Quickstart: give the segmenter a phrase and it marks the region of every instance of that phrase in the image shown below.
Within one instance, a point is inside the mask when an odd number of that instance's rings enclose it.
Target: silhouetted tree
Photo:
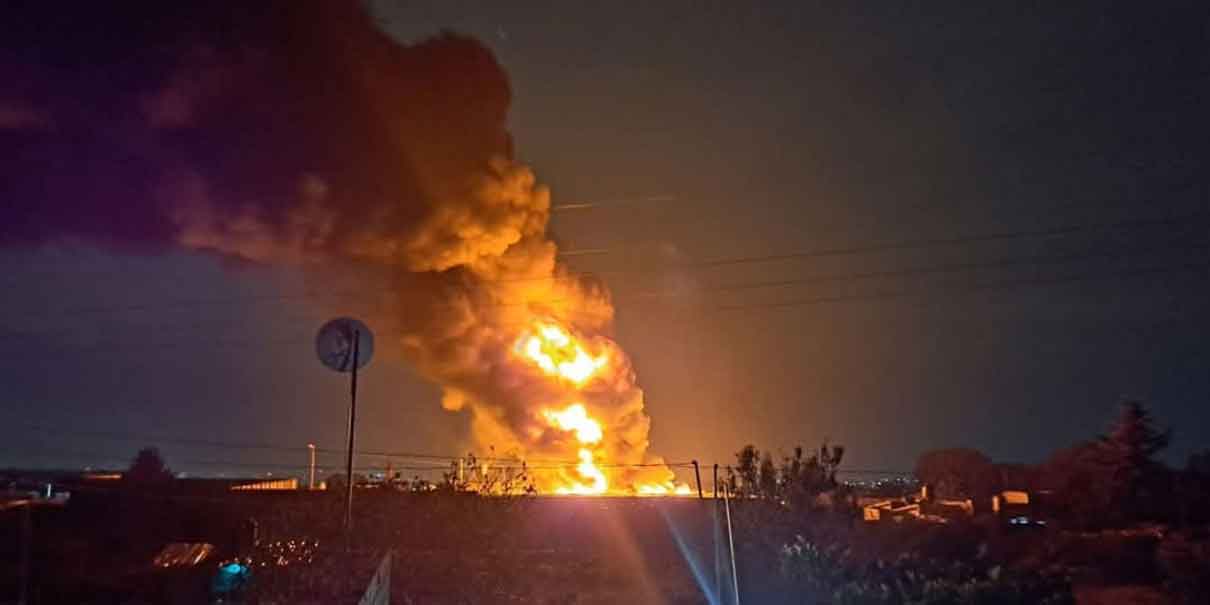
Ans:
[[[825,442],[816,452],[806,457],[802,447],[796,447],[793,456],[784,458],[779,475],[781,497],[793,508],[809,507],[819,494],[832,490],[837,487],[836,474],[843,457],[845,450],[843,446],[830,446]]]
[[[1041,487],[1050,492],[1049,505],[1053,513],[1078,525],[1089,526],[1101,525],[1109,520],[1112,498],[1100,445],[1096,442],[1085,442],[1053,453],[1042,468]]]
[[[1189,458],[1186,469],[1188,473],[1197,477],[1210,479],[1210,449],[1205,451],[1194,453]]]
[[[1174,478],[1175,521],[1187,525],[1204,525],[1210,523],[1210,450],[1191,454],[1185,469]]]
[[[525,461],[515,457],[497,458],[493,447],[488,458],[480,459],[473,453],[451,463],[450,470],[443,474],[442,488],[450,491],[502,496],[531,495],[538,493]]]
[[[166,482],[174,478],[171,470],[167,468],[164,461],[157,448],[153,447],[146,447],[138,451],[129,468],[123,477],[125,481],[134,484],[149,484]]]
[[[770,454],[766,451],[761,458],[758,477],[758,495],[765,498],[778,499],[780,498],[779,488],[780,484],[776,467]]]
[[[989,496],[999,490],[999,474],[991,459],[981,452],[966,448],[952,448],[925,452],[918,458],[915,469],[915,474],[918,480],[931,486],[937,496],[948,498],[976,498],[981,499]]]
[[[1052,491],[1051,501],[1057,512],[1074,524],[1094,526],[1162,518],[1172,512],[1163,495],[1174,491],[1173,478],[1155,456],[1166,447],[1170,439],[1168,432],[1157,429],[1151,415],[1142,404],[1135,400],[1122,403],[1121,409],[1108,433],[1096,439],[1056,453],[1044,466],[1043,479],[1044,487]]]
[[[736,495],[742,497],[758,496],[760,491],[759,471],[761,455],[759,451],[754,446],[749,444],[736,453],[736,466],[734,472],[728,469],[729,490]]]
[[[845,451],[843,446],[833,446],[825,443],[814,453],[807,457],[802,446],[796,447],[792,457],[783,457],[779,467],[769,452],[763,452],[749,444],[736,453],[736,468],[727,468],[727,484],[734,493],[742,497],[754,497],[775,500],[793,508],[809,508],[817,495],[837,487],[835,476]]]
[[[334,473],[325,478],[325,486],[327,490],[341,493],[345,493],[347,484],[345,473]],[[354,473],[354,477],[355,485],[359,483],[364,483],[368,481],[368,477],[364,474],[360,473]]]
[[[1098,440],[1102,462],[1107,469],[1110,493],[1129,521],[1154,516],[1158,502],[1157,497],[1163,492],[1167,478],[1167,469],[1154,457],[1169,445],[1170,431],[1162,431],[1157,428],[1148,410],[1139,401],[1127,401],[1122,404],[1120,412],[1109,432]]]
[[[341,473],[334,473],[325,478],[324,482],[326,490],[344,493],[347,484],[345,474]]]

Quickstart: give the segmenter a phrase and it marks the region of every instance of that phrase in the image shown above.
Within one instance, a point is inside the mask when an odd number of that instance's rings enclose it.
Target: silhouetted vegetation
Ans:
[[[1192,476],[1203,479],[1210,479],[1210,450],[1205,450],[1191,455],[1187,464],[1186,471]]]
[[[1109,432],[1098,440],[1099,451],[1102,459],[1104,478],[1107,482],[1107,492],[1125,521],[1162,519],[1165,515],[1163,500],[1168,492],[1168,469],[1155,458],[1170,443],[1170,432],[1158,430],[1149,412],[1139,401],[1123,402],[1119,417]]]
[[[794,541],[781,549],[779,569],[784,579],[800,597],[799,602],[816,602],[843,605],[938,605],[1017,604],[1057,605],[1075,603],[1067,580],[1061,576],[1017,572],[998,566],[987,567],[965,561],[928,558],[915,554],[905,554],[890,561],[863,561],[841,546],[820,547],[798,535]]]
[[[973,499],[974,516],[949,518],[947,522],[916,520],[866,524],[838,503],[853,501],[834,476],[841,458],[829,451],[803,459],[800,454],[780,460],[750,444],[739,451],[727,482],[738,498],[731,503],[742,577],[749,577],[748,591],[763,603],[963,604],[988,603],[1072,603],[1076,594],[1093,602],[1210,603],[1210,451],[1193,454],[1184,469],[1169,469],[1159,459],[1171,438],[1142,403],[1125,401],[1104,434],[1056,451],[1040,465],[998,464],[978,450],[955,448],[930,450],[919,457],[914,473],[938,498]],[[1003,490],[1024,490],[1030,493],[1029,516],[1050,522],[1024,533],[990,511],[991,496]],[[807,505],[787,486],[804,485]]]
[[[949,498],[986,498],[1001,489],[1000,476],[991,459],[981,452],[965,447],[927,451],[918,458],[914,472],[918,480],[932,487],[938,497]]]
[[[472,452],[452,463],[448,472],[443,473],[443,481],[438,488],[456,492],[462,492],[498,496],[532,495],[538,493],[525,461],[519,460],[501,460],[491,456],[481,459]]]
[[[1177,521],[1180,505],[1174,498],[1177,494],[1175,483],[1181,481],[1155,457],[1169,444],[1170,433],[1158,429],[1146,408],[1139,402],[1129,401],[1124,403],[1109,432],[1096,438],[1056,452],[1042,466],[1038,488],[1048,491],[1051,513],[1072,525],[1089,528],[1117,526],[1144,521]]]
[[[154,447],[145,447],[137,452],[123,478],[128,484],[137,485],[161,484],[173,480],[173,475],[171,471],[166,465],[158,449]]]
[[[328,476],[328,491],[268,493],[193,490],[206,481],[174,480],[159,453],[148,447],[135,457],[122,489],[77,492],[68,508],[42,512],[36,522],[35,582],[43,596],[35,602],[120,602],[112,594],[138,594],[146,603],[162,602],[156,578],[168,577],[149,566],[150,557],[168,541],[214,542],[225,561],[237,556],[256,561],[248,601],[300,602],[319,593],[351,595],[362,588],[383,552],[395,550],[394,597],[427,603],[508,602],[527,603],[580,602],[579,594],[593,594],[597,602],[641,602],[654,589],[672,603],[704,603],[703,588],[687,570],[690,553],[701,569],[710,569],[722,512],[696,499],[609,501],[484,497],[532,494],[529,469],[523,462],[470,456],[452,464],[440,482],[394,478],[374,484],[355,474],[354,567],[342,558],[343,475]],[[982,499],[1001,489],[1025,489],[1037,496],[1036,515],[1054,523],[1043,529],[1016,532],[985,508],[943,523],[919,521],[865,523],[857,513],[857,492],[837,479],[846,448],[829,444],[780,455],[748,444],[722,478],[734,496],[730,502],[741,589],[745,602],[903,605],[1071,603],[1074,595],[1122,595],[1182,604],[1210,603],[1210,452],[1194,454],[1183,469],[1168,469],[1157,459],[1170,439],[1141,404],[1125,403],[1105,434],[1056,452],[1040,465],[1000,465],[974,449],[936,449],[920,455],[915,471],[940,497]],[[250,519],[261,529],[251,548],[240,537]],[[635,565],[656,584],[635,588]],[[11,585],[15,572],[0,565],[0,585]],[[291,544],[315,545],[303,551],[289,550]],[[289,556],[273,554],[285,543]]]
[[[812,508],[821,494],[835,490],[840,486],[835,477],[845,452],[844,446],[823,444],[816,451],[806,456],[801,445],[795,448],[791,456],[783,456],[777,464],[770,452],[761,453],[754,445],[747,445],[736,453],[736,466],[726,468],[727,488],[738,498],[756,498],[774,501],[793,509],[802,510]]]

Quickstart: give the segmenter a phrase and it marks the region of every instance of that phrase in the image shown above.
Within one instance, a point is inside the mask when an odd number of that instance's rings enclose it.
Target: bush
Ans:
[[[848,550],[835,547],[821,547],[797,536],[795,542],[781,548],[780,571],[791,590],[804,597],[804,602],[827,601],[842,605],[991,605],[1029,603],[1056,605],[1075,603],[1066,579],[1035,573],[1008,573],[997,567],[986,570],[961,562],[949,563],[935,559],[906,554],[890,563],[881,561],[865,564],[857,563]]]
[[[1171,593],[1185,603],[1203,603],[1210,602],[1210,545],[1205,530],[1197,532],[1183,532],[1169,535],[1161,542],[1156,550],[1157,564],[1166,577],[1165,586]]]

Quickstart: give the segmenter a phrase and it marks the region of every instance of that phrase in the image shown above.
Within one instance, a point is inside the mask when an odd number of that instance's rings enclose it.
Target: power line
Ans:
[[[185,465],[195,467],[226,468],[295,471],[309,471],[309,465],[272,462],[252,462],[240,460],[226,460],[179,458],[167,455],[167,462],[174,466]],[[69,459],[94,463],[112,463],[127,466],[131,459],[118,456],[98,455],[94,453],[64,450],[47,451],[11,450],[0,450],[7,456],[26,456],[44,458]],[[422,466],[392,465],[392,470],[425,471],[439,470],[444,471],[449,470],[450,466]],[[360,465],[353,467],[355,471],[373,471],[382,470],[385,466]],[[343,465],[332,463],[333,470],[343,469]]]
[[[142,333],[152,332],[161,337],[178,335],[187,330],[208,328],[215,325],[226,326],[244,323],[247,328],[260,327],[265,323],[255,324],[246,317],[230,318],[221,318],[203,317],[188,322],[158,321],[153,324],[138,324],[137,329]],[[73,335],[79,332],[79,328],[64,324],[61,328],[50,330],[26,331],[9,330],[5,333],[0,333],[0,343],[16,340],[43,339],[59,336]],[[293,309],[288,313],[281,313],[273,315],[272,319],[278,321],[300,322],[305,320],[316,321],[315,315]],[[165,329],[172,329],[168,332],[161,332]]]
[[[259,349],[267,347],[287,346],[296,347],[314,344],[313,338],[300,338],[265,339],[260,338],[200,339],[184,339],[166,342],[141,342],[136,346],[116,340],[84,347],[54,347],[38,349],[38,355],[55,354],[77,355],[101,354],[119,351],[142,350],[168,350],[182,348],[193,350],[208,348],[246,348]],[[29,349],[0,352],[0,358],[7,357],[27,356],[32,353]]]
[[[301,471],[310,469],[308,464],[238,460],[182,458],[168,455],[165,460],[174,465]],[[90,462],[104,462],[128,464],[131,458],[71,450],[8,450],[0,450],[5,455],[84,460]],[[381,471],[389,466],[392,470],[407,471],[447,471],[453,469],[453,465],[425,466],[387,463],[381,465],[361,464],[354,467],[354,471]],[[598,468],[617,469],[640,468],[692,468],[693,461],[660,463],[608,463],[604,462],[593,464]],[[531,471],[558,471],[574,469],[581,463],[573,462],[557,465],[531,465],[516,460],[513,465],[494,465],[498,468]],[[835,472],[843,474],[892,475],[912,475],[913,471],[893,469],[841,468]],[[720,469],[734,467],[730,465],[719,464]]]
[[[593,209],[603,207],[607,207],[626,206],[639,203],[664,202],[676,201],[677,197],[670,195],[651,195],[645,196],[594,201],[573,201],[551,206],[551,211],[555,212],[573,210]]]
[[[180,458],[170,455],[164,457],[168,463],[178,467],[182,465],[197,467],[295,471],[305,471],[310,469],[308,464],[235,460]],[[68,450],[42,451],[20,450],[0,450],[4,455],[80,460],[92,463],[108,463],[129,464],[129,459],[117,456],[99,455],[95,453]],[[422,466],[416,465],[386,463],[381,465],[370,465],[363,462],[359,465],[355,465],[353,470],[364,472],[381,471],[389,467],[393,470],[417,472],[422,471],[450,471],[456,468],[456,463],[435,466],[431,465]],[[516,461],[512,464],[498,464],[493,467],[522,471],[559,471],[576,470],[581,463],[570,463],[558,465],[531,465],[521,461]],[[606,469],[655,468],[687,468],[692,466],[691,462],[662,464],[646,463],[602,463],[593,464],[597,468]],[[333,463],[334,470],[339,471],[342,465]]]
[[[82,276],[93,278],[124,276],[130,275],[130,270],[99,270],[101,271],[71,272],[42,272],[34,275],[34,277],[51,280],[65,278],[77,278]],[[606,254],[610,250],[606,248],[595,248],[591,249],[580,249],[560,250],[555,253],[559,257],[571,257],[587,255]],[[20,279],[0,281],[0,286],[7,287],[29,287],[29,274]],[[309,293],[301,296],[310,296],[321,297],[327,295],[322,293]]]
[[[185,347],[196,349],[206,347],[263,348],[267,346],[286,346],[297,347],[311,344],[311,339],[298,337],[278,339],[246,339],[180,340],[171,342],[141,343],[137,348],[116,340],[86,347],[61,347],[38,350],[39,354],[55,353],[73,355],[135,350],[161,350]],[[1113,278],[1124,278],[1205,270],[1209,265],[1202,263],[1185,263],[1108,273],[1013,281],[940,290],[947,294],[960,294],[991,290],[1011,290],[1023,288],[1056,286],[1076,282]],[[729,311],[888,300],[922,296],[931,292],[917,290],[825,296],[780,301],[723,305],[707,308],[708,311]],[[844,274],[750,284],[730,284],[722,287],[737,289],[803,284],[819,281],[845,281],[875,277],[873,273],[860,274]],[[970,269],[975,263],[960,268],[956,266],[922,267],[898,271],[876,272],[878,277],[951,272]],[[987,266],[1014,264],[1037,264],[1045,262],[1058,262],[1053,259],[1034,258],[993,261]],[[654,296],[674,297],[676,292],[663,293],[649,293],[631,298],[620,298],[615,301],[623,304]],[[28,349],[0,353],[0,357],[10,357],[29,354]],[[683,305],[689,310],[693,305]]]
[[[37,431],[65,435],[144,443],[164,443],[221,449],[275,451],[301,454],[309,452],[309,447],[266,443],[210,440],[113,431],[86,431],[67,429],[40,424],[18,423],[25,428]],[[445,455],[404,451],[391,451],[358,449],[355,453],[364,457],[381,457],[391,459],[404,459],[440,461],[444,466],[433,468],[448,468],[448,464],[468,459],[473,453],[466,455]],[[545,465],[549,468],[564,468],[578,466],[582,461],[570,459],[525,459],[507,456],[485,456],[473,455],[476,462],[537,465],[529,468],[541,468]],[[616,463],[620,467],[671,467],[692,464],[687,462],[671,462],[667,463]],[[315,447],[317,453],[345,455],[346,450],[342,448]],[[614,467],[614,463],[602,463],[597,466]]]
[[[1019,230],[950,237],[915,239],[869,244],[857,244],[797,252],[722,258],[685,263],[676,267],[703,268],[742,264],[768,263],[777,261],[832,257],[901,250],[957,246],[1002,241],[1063,236],[1086,232],[1119,230],[1132,227],[1152,227],[1178,225],[1210,219],[1210,213],[1194,213],[1177,217],[1132,219],[1108,223],[1078,223],[1032,230]],[[597,273],[631,272],[626,270],[602,271]]]
[[[1068,254],[999,259],[988,261],[953,263],[903,269],[845,273],[760,282],[725,284],[703,287],[705,291],[731,291],[792,286],[819,283],[844,282],[871,279],[941,274],[973,271],[983,269],[1057,264],[1103,258],[1120,259],[1146,253],[1203,250],[1210,249],[1210,243],[1197,243],[1174,246],[1164,246],[1126,250],[1119,249]],[[675,292],[658,291],[640,293],[629,298],[625,297],[614,299],[621,303],[647,298],[676,296]],[[17,333],[0,335],[0,341],[18,337],[45,337],[53,334],[43,333]],[[536,300],[532,303],[558,303],[560,299],[550,301]],[[506,304],[519,306],[531,303],[516,302]],[[199,325],[206,322],[195,322],[189,325]],[[69,333],[71,330],[62,330],[58,333]]]
[[[760,282],[745,282],[707,286],[701,289],[708,291],[732,291],[792,286],[819,283],[842,282],[883,278],[955,273],[973,271],[982,269],[1047,265],[1105,258],[1122,259],[1145,253],[1205,250],[1210,250],[1210,243],[1201,243],[1193,245],[1166,246],[1124,251],[1118,250],[1098,251],[1057,255],[1047,255],[1018,258],[1005,258],[987,261],[952,263],[892,270],[885,270],[824,275]],[[658,291],[650,293],[642,293],[637,297],[666,296],[668,292]]]
[[[253,450],[264,450],[303,453],[310,451],[306,446],[296,446],[261,443],[222,441],[173,437],[126,432],[108,431],[87,431],[68,429],[33,423],[22,423],[23,427],[31,430],[66,435],[126,441],[150,441],[226,449]],[[317,447],[317,451],[344,453],[343,449],[321,449]]]
[[[1072,276],[1013,281],[993,284],[984,284],[951,289],[946,292],[952,294],[1034,287],[1044,287],[1100,279],[1134,277],[1204,270],[1210,270],[1210,263],[1189,263],[1180,265],[1155,267],[1095,275]],[[712,307],[713,311],[730,311],[787,307],[846,302],[883,300],[919,296],[922,292],[899,291],[893,292],[820,297],[761,303],[750,303]]]
[[[332,298],[352,298],[359,295],[364,295],[364,291],[329,293],[309,292],[282,294],[245,296],[244,297],[166,301],[154,303],[143,303],[124,305],[108,305],[32,311],[24,315],[28,317],[58,315],[84,315],[118,313],[173,309],[186,309],[215,306],[236,306],[297,300]]]
[[[1132,227],[1148,227],[1178,225],[1205,220],[1210,213],[1195,213],[1178,217],[1135,219],[1099,224],[1074,224],[1034,230],[1022,230],[944,238],[930,238],[871,244],[853,245],[788,253],[720,258],[686,263],[656,268],[622,269],[591,271],[568,271],[567,276],[590,277],[621,274],[653,274],[672,269],[706,269],[726,266],[854,255],[900,250],[946,247],[1022,239],[1064,236],[1083,232],[1117,230]],[[33,311],[31,315],[80,315],[208,306],[255,304],[305,299],[344,298],[365,296],[364,290],[336,293],[305,292],[202,300],[193,300],[111,306],[85,307],[74,309],[46,310]],[[515,283],[559,280],[560,276],[550,276],[509,278],[494,280],[481,280],[481,283]],[[478,303],[480,306],[520,306],[542,301]],[[584,250],[583,254],[599,255],[610,253],[610,248]],[[381,289],[389,293],[391,289]]]

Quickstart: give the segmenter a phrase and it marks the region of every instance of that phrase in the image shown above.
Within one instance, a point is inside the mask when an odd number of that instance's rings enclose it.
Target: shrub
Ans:
[[[835,547],[821,547],[797,536],[794,542],[783,547],[780,554],[780,571],[792,590],[806,598],[806,602],[829,599],[839,605],[991,605],[1027,603],[1062,605],[1075,603],[1066,579],[1043,574],[1022,572],[1008,573],[997,567],[985,570],[963,562],[952,563],[916,555],[905,555],[889,563],[882,561],[866,564],[857,563],[848,550]]]

